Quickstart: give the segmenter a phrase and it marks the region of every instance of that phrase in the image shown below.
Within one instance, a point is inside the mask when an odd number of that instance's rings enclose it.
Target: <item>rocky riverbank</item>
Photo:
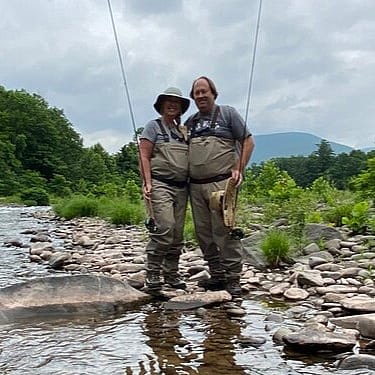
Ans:
[[[243,240],[245,260],[241,282],[245,300],[257,299],[271,303],[285,304],[285,313],[272,313],[267,318],[267,329],[272,330],[275,343],[299,350],[351,353],[345,356],[338,366],[344,369],[365,368],[375,369],[374,349],[375,345],[375,271],[375,236],[351,236],[349,232],[321,225],[311,224],[306,227],[306,237],[311,241],[294,260],[294,264],[278,269],[270,269],[257,248],[266,229],[259,225],[251,225],[252,235]],[[42,231],[29,230],[30,243],[24,244],[16,239],[7,241],[8,246],[29,246],[30,261],[42,263],[54,270],[74,274],[89,274],[107,275],[127,282],[137,289],[142,288],[145,276],[145,245],[148,233],[142,228],[133,226],[117,227],[99,219],[85,218],[63,221],[45,212],[38,217],[43,221],[53,223],[50,228]],[[197,281],[207,277],[207,266],[199,249],[187,247],[181,257],[180,272],[189,286],[186,291],[164,290],[165,296],[170,298],[169,302],[182,303],[191,301],[192,296],[201,295],[202,304],[229,300],[230,296],[223,292],[212,300],[197,286]],[[226,302],[227,312],[233,318],[238,318],[245,313],[240,303]],[[284,327],[283,322],[287,315],[299,322],[298,328]],[[262,339],[253,338],[253,345],[261,345]],[[282,220],[274,226],[287,225]]]

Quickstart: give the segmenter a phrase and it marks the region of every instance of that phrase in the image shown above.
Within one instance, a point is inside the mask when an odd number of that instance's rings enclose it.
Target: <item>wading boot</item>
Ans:
[[[160,278],[160,274],[155,272],[147,272],[147,274],[145,282],[145,286],[148,291],[152,292],[156,292],[161,290],[162,288],[162,283]]]
[[[176,289],[181,289],[185,290],[186,288],[186,283],[177,275],[169,275],[164,277],[165,284],[168,284],[171,288]]]
[[[198,282],[198,286],[203,288],[206,290],[214,291],[225,290],[226,288],[226,282],[225,278],[217,278],[213,277],[211,278],[206,280],[202,280]]]
[[[227,282],[226,289],[231,295],[233,299],[242,297],[242,291],[239,278],[229,278]]]

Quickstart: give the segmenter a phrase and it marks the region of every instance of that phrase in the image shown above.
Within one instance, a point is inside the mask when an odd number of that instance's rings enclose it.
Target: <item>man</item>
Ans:
[[[186,123],[190,133],[189,152],[190,196],[196,236],[209,267],[211,278],[198,284],[208,290],[218,290],[225,289],[234,297],[241,297],[240,277],[242,266],[241,241],[230,237],[230,228],[225,226],[222,212],[212,209],[209,204],[212,193],[225,189],[227,181],[231,178],[237,188],[241,183],[243,178],[243,171],[247,164],[254,148],[254,141],[239,113],[232,107],[224,105],[217,106],[215,102],[218,95],[215,85],[211,79],[203,76],[195,80],[192,85],[190,96],[194,101],[199,111],[195,114],[189,117]]]

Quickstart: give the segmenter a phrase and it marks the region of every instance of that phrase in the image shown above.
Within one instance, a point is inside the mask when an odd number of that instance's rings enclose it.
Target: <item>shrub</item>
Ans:
[[[280,230],[275,229],[271,229],[266,235],[262,241],[260,245],[261,250],[263,254],[271,266],[275,267],[282,261],[287,261],[290,257],[291,247],[289,239],[287,234]]]
[[[53,206],[54,211],[58,216],[63,217],[67,219],[71,219],[75,217],[83,217],[98,216],[99,206],[98,200],[92,197],[80,195],[76,195],[71,198],[64,200],[57,204]]]
[[[333,187],[332,186],[329,181],[328,181],[323,177],[319,177],[313,182],[311,186],[311,190],[318,198],[320,200],[324,202],[331,202],[337,192],[337,190]]]
[[[350,213],[350,215],[343,217],[342,219],[342,223],[348,225],[351,230],[355,233],[366,233],[367,228],[370,224],[370,210],[369,212],[370,206],[367,201],[362,201],[355,204]]]
[[[333,223],[335,226],[339,227],[343,225],[343,217],[348,216],[350,216],[351,212],[353,208],[354,204],[353,202],[345,202],[347,203],[342,203],[328,209],[324,212],[323,217],[325,221],[329,223]]]
[[[109,219],[113,224],[118,225],[122,225],[126,224],[131,225],[138,225],[144,220],[145,214],[143,206],[139,203],[133,203],[128,200],[124,200],[119,204],[115,204],[112,208],[109,213]]]
[[[44,189],[40,188],[31,188],[21,192],[20,197],[23,202],[28,205],[34,205],[45,206],[49,205],[49,198],[48,194]]]

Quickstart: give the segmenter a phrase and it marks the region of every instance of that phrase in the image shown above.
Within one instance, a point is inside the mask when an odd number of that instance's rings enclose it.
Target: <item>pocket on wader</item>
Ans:
[[[155,151],[154,156],[151,160],[151,170],[154,174],[164,178],[173,180],[178,181],[186,181],[188,174],[188,146],[184,144],[178,144],[171,143],[158,146]]]
[[[230,172],[236,161],[236,154],[234,145],[235,145],[234,141],[217,137],[210,136],[208,137],[198,137],[191,140],[189,148],[189,173],[192,178],[203,179],[213,177],[220,174],[224,174]]]

